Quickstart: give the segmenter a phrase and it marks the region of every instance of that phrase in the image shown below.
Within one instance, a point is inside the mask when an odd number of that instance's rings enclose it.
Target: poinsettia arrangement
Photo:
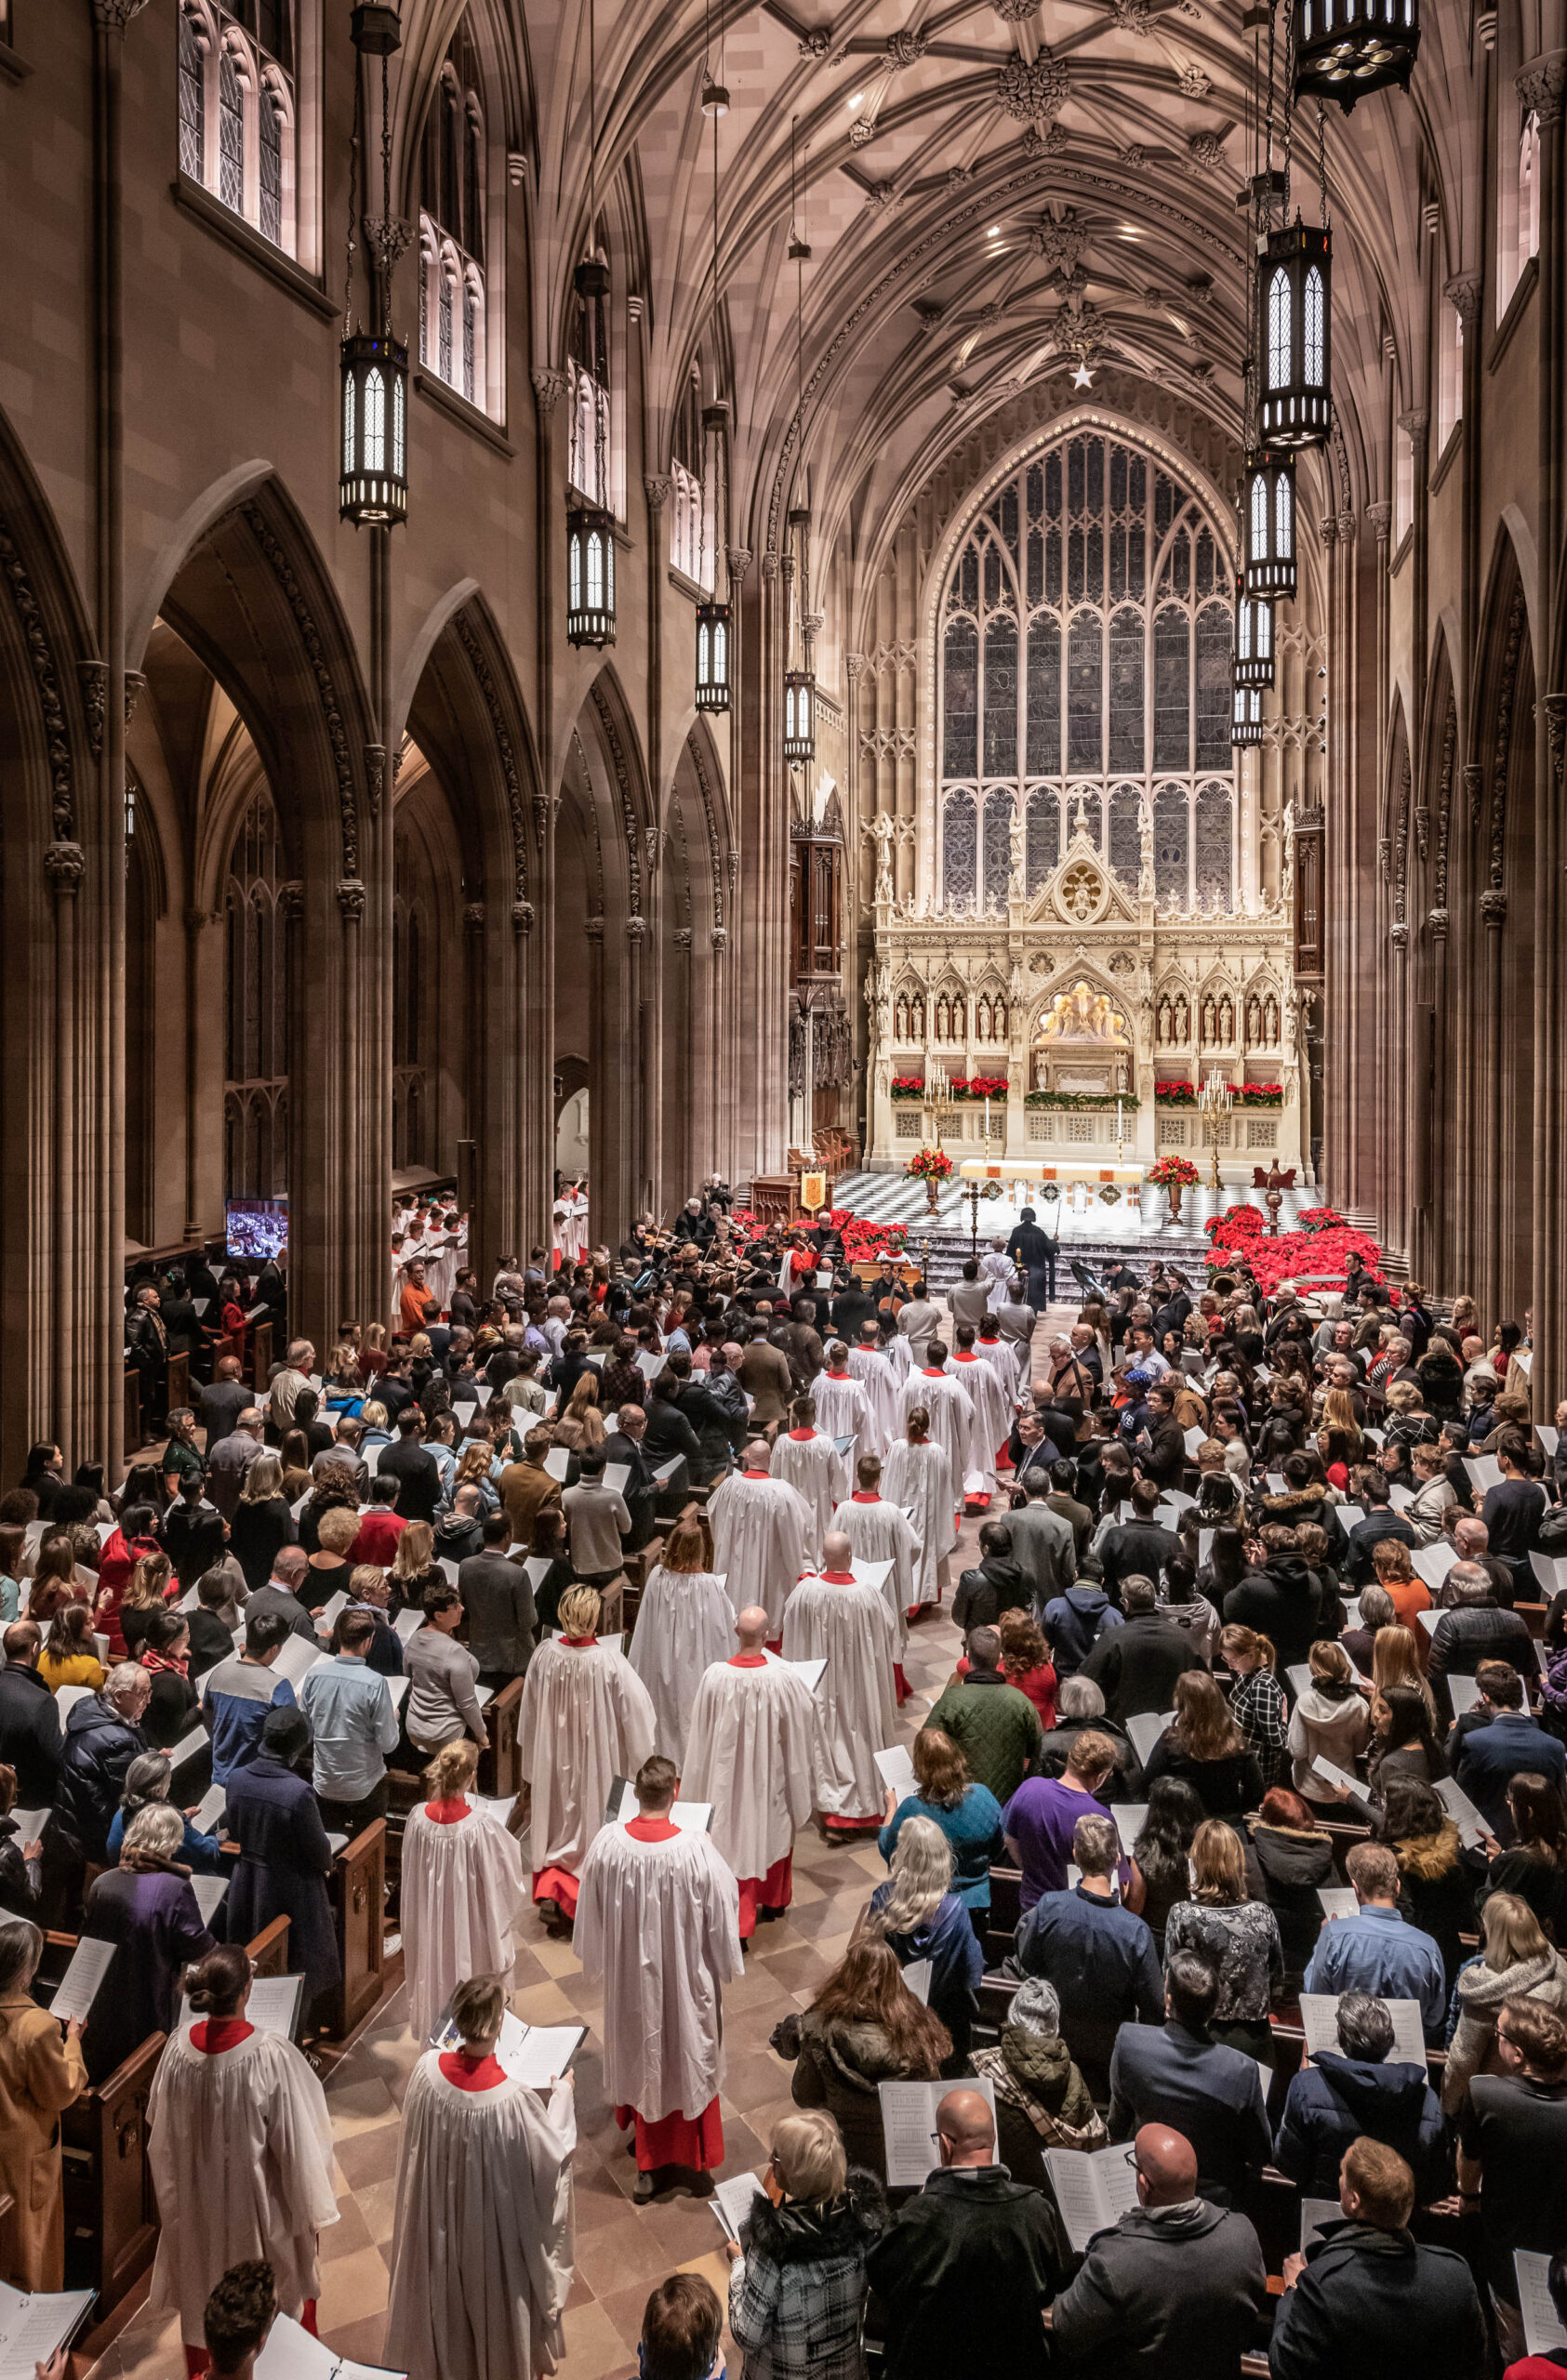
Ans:
[[[1231,1239],[1238,1236],[1261,1236],[1266,1219],[1263,1210],[1247,1202],[1229,1206],[1222,1215],[1211,1218],[1202,1227],[1212,1239],[1223,1235]]]
[[[949,1084],[949,1095],[954,1102],[989,1100],[993,1102],[1005,1101],[1009,1086],[1008,1078],[1003,1075],[952,1078]]]
[[[1336,1210],[1329,1207],[1300,1210],[1296,1219],[1299,1229],[1310,1235],[1348,1229],[1346,1219]]]
[[[905,1171],[908,1176],[925,1181],[949,1179],[954,1170],[952,1157],[942,1149],[923,1145],[907,1162]]]
[[[890,1095],[894,1102],[923,1099],[925,1089],[923,1077],[901,1077],[891,1079]]]
[[[1265,1238],[1255,1227],[1236,1228],[1226,1216],[1210,1228],[1214,1242],[1207,1258],[1208,1268],[1217,1271],[1238,1259],[1245,1262],[1264,1294],[1270,1294],[1283,1279],[1338,1288],[1344,1284],[1350,1256],[1357,1255],[1371,1278],[1381,1280],[1381,1252],[1374,1240],[1335,1220],[1335,1223]]]
[[[1185,1078],[1166,1081],[1155,1081],[1155,1098],[1157,1104],[1179,1106],[1195,1107],[1198,1104],[1198,1091],[1196,1086]]]
[[[1149,1169],[1146,1179],[1157,1187],[1195,1185],[1200,1180],[1199,1169],[1189,1157],[1168,1154]]]
[[[1234,1088],[1234,1104],[1245,1107],[1281,1107],[1283,1103],[1283,1087],[1277,1083],[1247,1083]]]

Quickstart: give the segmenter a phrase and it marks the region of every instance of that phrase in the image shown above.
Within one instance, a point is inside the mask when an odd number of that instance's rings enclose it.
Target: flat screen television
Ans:
[[[232,1200],[226,1201],[226,1249],[230,1258],[259,1262],[282,1256],[286,1251],[288,1234],[286,1201]]]

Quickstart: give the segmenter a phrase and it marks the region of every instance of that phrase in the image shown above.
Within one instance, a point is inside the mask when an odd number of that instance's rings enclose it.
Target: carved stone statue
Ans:
[[[1154,830],[1151,805],[1144,801],[1139,807],[1139,836],[1140,860],[1138,891],[1140,899],[1152,899],[1155,894],[1154,856]]]
[[[1021,809],[1015,805],[1009,826],[1011,891],[1016,897],[1022,898],[1026,893],[1026,824]]]
[[[891,814],[884,811],[877,813],[872,823],[872,829],[876,842],[876,871],[873,897],[875,901],[891,903],[894,898],[894,887],[892,868],[892,853],[896,831],[896,824]]]

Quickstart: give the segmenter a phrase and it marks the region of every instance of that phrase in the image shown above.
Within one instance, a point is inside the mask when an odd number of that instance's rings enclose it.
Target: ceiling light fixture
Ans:
[[[1085,361],[1080,360],[1072,376],[1072,387],[1079,389],[1093,387],[1093,375]]]

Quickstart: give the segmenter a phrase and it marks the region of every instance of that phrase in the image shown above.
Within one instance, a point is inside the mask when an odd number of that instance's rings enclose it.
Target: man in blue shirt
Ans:
[[[1022,1923],[1012,1969],[1049,1979],[1059,1999],[1062,2032],[1084,2074],[1097,2082],[1108,2069],[1119,2027],[1133,2022],[1161,2026],[1164,2016],[1164,1992],[1151,1932],[1143,1919],[1122,1907],[1115,1883],[1120,1849],[1114,1820],[1100,1814],[1077,1820],[1071,1848],[1082,1880],[1075,1889],[1043,1894]]]
[[[1348,1991],[1363,1992],[1374,1998],[1414,2000],[1419,2006],[1427,2039],[1441,2040],[1446,2007],[1445,1976],[1441,1951],[1433,1937],[1405,1923],[1398,1910],[1401,1880],[1394,1853],[1387,1845],[1368,1842],[1357,1844],[1347,1856],[1346,1871],[1359,1905],[1355,1917],[1325,1923],[1303,1981],[1307,1993],[1336,1996]]]
[[[280,1612],[263,1611],[247,1618],[245,1651],[218,1663],[208,1672],[203,1685],[205,1713],[211,1739],[213,1783],[226,1786],[234,1772],[251,1765],[261,1752],[263,1726],[272,1708],[295,1705],[294,1688],[287,1677],[274,1675],[274,1664],[292,1633],[289,1621]]]
[[[312,1669],[304,1679],[299,1699],[314,1734],[314,1786],[326,1829],[352,1835],[385,1812],[388,1795],[385,1757],[398,1743],[399,1722],[387,1679],[369,1667],[365,1658],[376,1631],[370,1613],[352,1609],[344,1613],[337,1630],[339,1651]]]
[[[1468,1728],[1456,1741],[1454,1778],[1481,1811],[1493,1833],[1506,1847],[1514,1838],[1507,1797],[1508,1786],[1514,1775],[1528,1772],[1541,1774],[1567,1792],[1567,1752],[1560,1741],[1536,1726],[1524,1712],[1522,1681],[1510,1665],[1489,1663],[1483,1684],[1486,1700],[1495,1712],[1489,1725]]]

